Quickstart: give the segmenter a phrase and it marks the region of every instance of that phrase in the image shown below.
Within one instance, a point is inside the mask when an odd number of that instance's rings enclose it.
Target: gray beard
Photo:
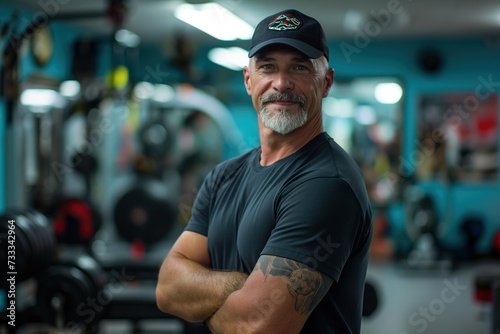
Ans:
[[[307,113],[304,107],[303,108],[305,100],[301,97],[282,94],[278,100],[284,100],[288,101],[293,100],[301,103],[301,107],[298,113],[292,113],[285,108],[279,109],[275,112],[273,112],[266,107],[265,104],[260,112],[261,119],[264,126],[274,131],[283,135],[290,133],[305,124],[307,120]],[[262,99],[263,103],[276,97],[276,95],[272,96],[267,96]]]
[[[302,126],[306,123],[307,119],[307,114],[304,108],[301,108],[298,113],[291,114],[290,112],[285,109],[280,109],[274,113],[270,112],[265,106],[261,111],[260,114],[262,122],[266,127],[274,131],[283,135],[287,134],[293,131]]]

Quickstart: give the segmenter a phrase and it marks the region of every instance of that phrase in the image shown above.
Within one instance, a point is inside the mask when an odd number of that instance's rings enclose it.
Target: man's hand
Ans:
[[[253,272],[248,278],[242,288],[230,294],[226,301],[216,313],[208,319],[208,325],[212,332],[217,334],[234,333],[242,334],[247,333],[284,333],[291,334],[300,332],[309,315],[325,295],[333,283],[333,279],[297,261],[279,257],[263,255],[259,260]]]
[[[230,272],[214,271],[209,269],[210,261],[208,254],[207,241],[206,237],[193,232],[183,232],[172,248],[161,266],[156,293],[156,298],[159,309],[166,313],[174,315],[191,322],[201,322],[208,318],[220,308],[231,293],[242,287],[248,276],[247,274],[239,272]]]

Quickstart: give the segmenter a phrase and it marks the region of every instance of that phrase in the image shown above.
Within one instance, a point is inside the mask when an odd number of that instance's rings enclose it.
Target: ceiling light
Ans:
[[[238,71],[248,64],[248,51],[238,47],[230,47],[228,48],[215,48],[210,50],[208,54],[208,58],[213,62],[217,64],[225,67],[232,70]]]
[[[364,15],[358,11],[352,10],[348,10],[345,14],[342,25],[343,25],[344,30],[348,31],[349,32],[357,32],[366,21],[365,15]]]
[[[41,112],[39,113],[48,112],[52,108],[61,108],[65,106],[64,100],[59,93],[54,90],[50,89],[27,89],[22,92],[20,99],[21,104],[26,106],[31,107],[33,112]]]
[[[246,40],[251,39],[254,29],[251,25],[247,23],[235,15],[225,8],[215,3],[210,3],[198,4],[194,5],[190,4],[182,4],[176,7],[174,14],[177,18],[195,27],[220,40],[229,41],[239,39]]]
[[[380,83],[375,87],[374,92],[375,97],[377,101],[383,104],[394,104],[400,101],[403,93],[402,88],[399,84],[395,83]]]
[[[136,34],[128,30],[124,29],[120,29],[116,31],[115,35],[115,39],[119,44],[123,46],[132,48],[136,47],[140,44],[141,38]]]
[[[77,97],[80,92],[81,87],[79,82],[75,80],[68,80],[62,82],[59,87],[59,91],[61,95],[67,98],[73,98]]]

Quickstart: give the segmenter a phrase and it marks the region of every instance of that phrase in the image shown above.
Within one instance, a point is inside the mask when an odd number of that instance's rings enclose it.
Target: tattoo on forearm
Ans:
[[[320,301],[324,294],[326,287],[322,274],[299,262],[288,259],[272,256],[261,256],[255,270],[260,269],[264,275],[265,279],[269,276],[284,276],[287,280],[287,287],[290,294],[294,299],[295,303],[295,309],[300,315],[308,315]]]

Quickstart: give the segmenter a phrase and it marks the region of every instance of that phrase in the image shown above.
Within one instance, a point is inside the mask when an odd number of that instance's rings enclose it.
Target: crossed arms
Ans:
[[[279,257],[263,255],[259,259],[254,269],[250,275],[241,272],[217,271],[211,269],[206,237],[196,233],[187,231],[182,233],[163,262],[160,270],[156,294],[158,307],[165,313],[169,313],[191,322],[207,321],[212,332],[217,334],[232,333],[299,333],[309,315],[326,293],[332,284],[331,278],[296,261]]]

